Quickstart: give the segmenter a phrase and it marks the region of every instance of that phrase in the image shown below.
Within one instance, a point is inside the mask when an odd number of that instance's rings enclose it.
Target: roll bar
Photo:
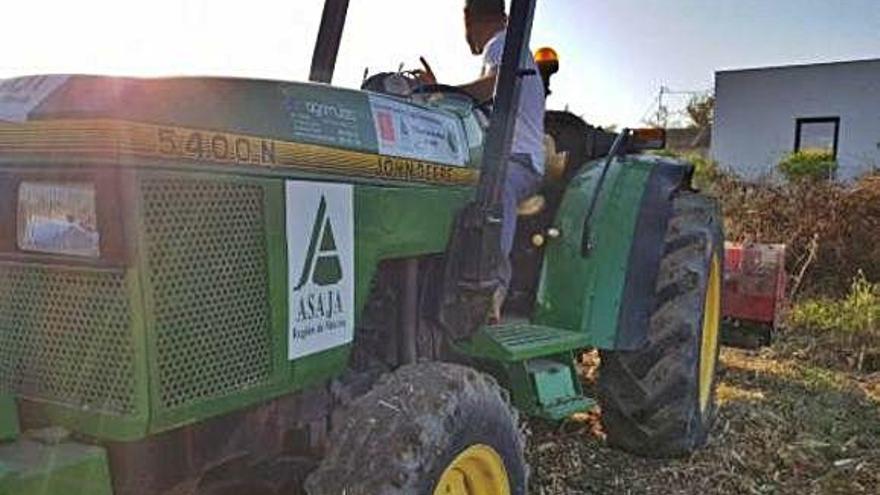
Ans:
[[[331,84],[342,35],[346,20],[349,0],[325,0],[321,22],[312,58],[309,81]]]

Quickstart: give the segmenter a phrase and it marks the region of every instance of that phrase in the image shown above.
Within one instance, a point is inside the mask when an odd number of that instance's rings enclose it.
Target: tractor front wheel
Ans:
[[[524,441],[519,430],[516,412],[509,404],[505,393],[492,378],[471,368],[447,363],[422,363],[405,366],[386,376],[368,393],[354,401],[343,414],[344,420],[332,433],[330,451],[316,471],[309,476],[306,486],[308,493],[326,495],[521,495],[525,493],[527,470],[523,455]]]
[[[664,252],[656,283],[655,302],[648,330],[648,342],[638,351],[602,351],[598,383],[603,422],[609,444],[637,454],[653,457],[673,457],[687,454],[704,444],[715,414],[715,379],[719,348],[721,282],[723,262],[723,239],[720,213],[715,200],[685,190],[673,199],[673,210],[664,241]]]

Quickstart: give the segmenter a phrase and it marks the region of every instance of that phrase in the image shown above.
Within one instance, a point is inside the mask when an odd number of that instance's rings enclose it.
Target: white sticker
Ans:
[[[295,359],[349,343],[354,337],[354,229],[353,190],[351,185],[300,181],[286,181],[286,234],[288,249],[289,324],[288,359]]]
[[[468,156],[467,142],[460,121],[453,116],[429,110],[378,95],[370,95],[370,101],[380,154],[421,160],[459,166],[464,166]]]
[[[0,80],[0,121],[25,122],[28,118],[29,113],[41,103],[54,91],[67,80],[70,76],[56,76],[30,76],[4,80]]]

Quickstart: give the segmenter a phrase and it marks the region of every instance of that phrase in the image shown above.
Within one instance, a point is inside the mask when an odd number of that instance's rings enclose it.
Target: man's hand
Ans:
[[[413,71],[419,80],[422,84],[427,85],[437,84],[437,80],[435,75],[430,65],[424,57],[420,57],[420,61],[424,69]]]

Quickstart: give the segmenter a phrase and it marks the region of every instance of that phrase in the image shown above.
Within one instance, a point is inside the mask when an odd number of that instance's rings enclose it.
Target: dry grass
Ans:
[[[857,375],[818,366],[798,353],[798,343],[784,336],[773,347],[759,351],[723,350],[719,387],[719,416],[707,447],[690,458],[667,461],[642,459],[607,447],[595,433],[594,418],[587,416],[556,427],[536,420],[531,423],[532,434],[528,456],[533,469],[531,494],[564,494],[876,494],[880,485],[880,375]]]
[[[851,281],[861,270],[868,280],[880,281],[880,173],[873,173],[852,184],[840,184],[831,182],[801,181],[793,184],[761,183],[746,183],[704,164],[700,181],[707,192],[721,198],[725,215],[725,227],[728,240],[743,242],[782,243],[788,245],[787,268],[792,277],[789,286],[798,296],[817,297],[840,297],[848,291]]]

